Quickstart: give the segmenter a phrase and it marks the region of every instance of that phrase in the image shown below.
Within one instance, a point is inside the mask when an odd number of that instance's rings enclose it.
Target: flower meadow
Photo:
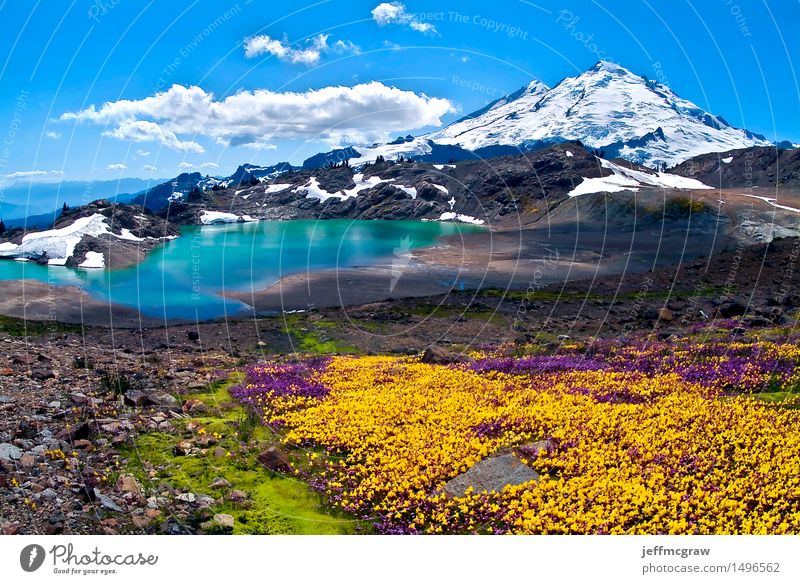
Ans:
[[[297,472],[323,493],[332,506],[372,522],[380,533],[645,534],[795,534],[800,532],[800,412],[793,394],[799,382],[800,347],[788,342],[656,342],[600,343],[563,350],[557,355],[510,356],[499,353],[474,353],[472,362],[432,366],[415,357],[337,357],[251,366],[244,383],[232,391],[235,398],[255,409],[264,423],[279,430],[284,443],[300,461]],[[541,440],[553,445],[522,461],[539,473],[540,479],[490,492],[469,492],[463,497],[450,497],[443,492],[446,483],[484,458]],[[758,399],[767,391],[781,400]]]

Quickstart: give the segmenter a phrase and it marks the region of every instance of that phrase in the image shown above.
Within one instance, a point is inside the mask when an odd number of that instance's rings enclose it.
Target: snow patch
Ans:
[[[316,177],[311,177],[308,183],[302,186],[295,187],[291,192],[298,193],[305,192],[307,198],[318,198],[322,203],[332,198],[339,200],[345,200],[351,197],[357,197],[358,193],[384,183],[390,183],[391,179],[383,179],[377,176],[372,176],[365,179],[363,173],[357,173],[352,177],[355,184],[352,188],[341,190],[335,193],[331,193],[321,188]],[[405,192],[415,199],[417,195],[417,191],[415,187],[408,187],[396,184],[390,185]]]
[[[584,178],[581,183],[568,193],[569,198],[591,193],[608,192],[617,192],[626,190],[637,191],[641,187],[653,187],[696,190],[713,188],[697,180],[661,172],[651,174],[646,172],[629,169],[604,159],[598,159],[602,167],[610,170],[613,174],[605,177],[589,178]]]
[[[271,184],[265,187],[265,193],[273,193],[282,191],[293,186],[292,184]]]
[[[482,225],[486,222],[484,220],[475,218],[467,215],[462,214],[458,214],[454,212],[445,212],[440,215],[438,220],[441,221],[453,221],[453,220],[464,223],[468,223],[476,225]]]
[[[29,233],[24,236],[20,245],[13,248],[6,246],[0,249],[0,255],[33,258],[43,257],[46,253],[49,265],[65,265],[67,260],[73,253],[75,248],[84,236],[98,237],[105,234],[117,236],[110,231],[103,215],[96,213],[92,215],[79,218],[70,225],[62,228],[39,232]]]
[[[800,209],[783,205],[778,204],[776,198],[747,194],[743,194],[743,196],[747,197],[761,200],[776,208],[789,211],[791,212],[800,213]]]
[[[200,220],[201,224],[206,225],[222,224],[244,222],[253,222],[257,220],[248,215],[243,215],[241,216],[231,213],[203,210],[200,215]]]
[[[390,185],[392,186],[403,191],[409,195],[410,195],[412,199],[416,199],[417,195],[417,191],[415,187],[408,187],[401,185],[395,184]]]
[[[105,268],[105,263],[104,256],[101,252],[87,251],[85,255],[85,261],[78,265],[79,268],[100,269]]]
[[[568,150],[566,150],[565,153],[567,157],[572,157],[574,156],[572,152]]]
[[[316,177],[311,177],[309,181],[305,186],[297,187],[291,192],[298,193],[305,192],[306,198],[318,198],[322,203],[332,198],[339,200],[344,200],[349,196],[341,193],[330,193],[321,188]]]
[[[723,163],[728,164],[729,164],[732,162],[733,158],[734,157],[730,156],[721,159]]]
[[[121,228],[121,234],[117,236],[121,239],[140,242],[145,240],[145,239],[134,235],[131,231],[125,228]]]
[[[445,194],[449,194],[449,192],[447,188],[441,185],[435,184],[432,183],[433,188],[434,187]]]

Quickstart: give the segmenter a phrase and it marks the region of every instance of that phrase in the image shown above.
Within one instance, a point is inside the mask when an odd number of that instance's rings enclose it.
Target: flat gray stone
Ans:
[[[18,461],[22,457],[23,453],[21,449],[14,445],[9,443],[0,444],[0,460],[7,461],[5,462]]]
[[[533,481],[539,480],[538,473],[526,465],[513,454],[509,453],[482,460],[475,464],[472,468],[450,480],[445,486],[444,491],[449,497],[464,497],[467,491],[471,486],[474,493],[489,492],[497,492],[508,486],[518,485]]]
[[[96,498],[104,508],[116,512],[123,512],[123,509],[118,505],[110,498],[99,491],[99,489],[95,488],[94,493]]]

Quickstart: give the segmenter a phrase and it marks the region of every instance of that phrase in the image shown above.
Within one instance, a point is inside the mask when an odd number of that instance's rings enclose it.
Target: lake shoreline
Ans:
[[[684,247],[707,250],[715,247],[711,233],[694,237],[678,234],[656,242],[647,231],[627,233],[566,229],[550,225],[512,230],[485,230],[442,237],[433,245],[417,248],[399,256],[384,257],[372,265],[313,270],[286,275],[275,282],[254,290],[209,290],[224,299],[247,305],[243,310],[215,318],[148,318],[134,309],[93,299],[73,286],[62,290],[57,286],[21,284],[20,280],[0,282],[5,301],[0,304],[0,314],[37,320],[53,320],[53,303],[45,301],[49,297],[56,299],[55,319],[60,322],[134,328],[204,322],[231,322],[278,314],[328,308],[361,306],[379,302],[428,297],[490,288],[509,291],[533,291],[561,283],[594,280],[627,273],[646,272],[654,266],[672,265],[691,257],[682,251]],[[680,247],[669,242],[680,238]]]

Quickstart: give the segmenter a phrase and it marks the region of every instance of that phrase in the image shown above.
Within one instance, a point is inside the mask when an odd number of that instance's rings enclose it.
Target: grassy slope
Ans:
[[[187,434],[148,433],[139,437],[135,447],[126,451],[127,465],[122,471],[135,475],[147,488],[164,481],[176,488],[198,493],[210,494],[217,498],[233,489],[244,491],[252,498],[250,504],[243,506],[226,501],[213,507],[213,513],[228,513],[236,519],[234,534],[347,534],[367,531],[368,527],[341,514],[331,514],[324,507],[322,497],[298,479],[268,471],[256,461],[256,456],[262,449],[278,442],[278,438],[262,426],[253,427],[250,442],[258,447],[242,447],[237,429],[246,417],[242,408],[232,403],[228,389],[241,378],[236,376],[227,382],[211,384],[207,392],[186,396],[187,399],[201,399],[210,409],[201,416],[175,422],[179,428],[186,429],[198,424],[208,434],[219,433],[221,437],[218,444],[210,447],[205,455],[173,456],[173,446],[186,439]],[[222,477],[231,483],[231,488],[216,492],[208,487],[218,477]],[[222,448],[227,454],[221,457],[215,456],[216,448]],[[155,475],[151,479],[146,469],[155,468]]]

